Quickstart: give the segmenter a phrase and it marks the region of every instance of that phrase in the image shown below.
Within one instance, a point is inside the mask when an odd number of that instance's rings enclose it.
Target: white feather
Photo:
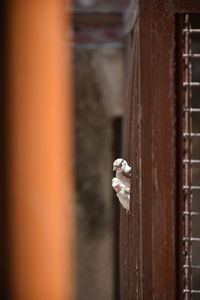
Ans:
[[[130,188],[129,188],[122,183],[119,179],[115,177],[115,178],[112,179],[112,186],[116,192],[116,194],[122,206],[127,210],[129,210],[130,206]]]

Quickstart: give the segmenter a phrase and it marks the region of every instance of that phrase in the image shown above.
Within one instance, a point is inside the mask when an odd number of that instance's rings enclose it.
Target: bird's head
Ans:
[[[124,160],[125,159],[120,158],[116,159],[113,163],[113,171],[115,171],[121,168],[123,164]]]

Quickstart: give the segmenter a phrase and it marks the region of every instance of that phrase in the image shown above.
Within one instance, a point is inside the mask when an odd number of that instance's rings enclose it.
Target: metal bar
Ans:
[[[200,54],[195,54],[197,53],[193,54],[189,54],[185,53],[183,54],[183,58],[200,58]]]
[[[200,269],[200,265],[190,265],[192,266],[188,265],[183,265],[184,266],[182,267],[186,269],[192,267],[190,268],[196,269]]]
[[[200,242],[200,238],[187,237],[183,237],[183,241],[187,241],[196,242]]]
[[[191,29],[185,28],[181,31],[184,33],[200,33],[200,29]]]
[[[183,86],[185,87],[196,86],[200,86],[200,82],[183,82]]]
[[[185,190],[190,190],[188,189],[193,190],[200,190],[200,186],[188,186],[187,185],[183,186],[184,191]]]
[[[183,290],[183,293],[187,293],[196,294],[200,294],[200,290]]]
[[[183,160],[184,165],[185,164],[189,164],[187,163],[192,164],[200,164],[200,160],[192,160],[187,159]]]
[[[183,133],[183,136],[186,137],[200,137],[200,133]]]
[[[186,107],[182,110],[184,110],[184,112],[189,112],[193,113],[194,112],[198,112],[196,113],[200,112],[200,108],[190,108]]]
[[[184,211],[183,214],[184,215],[196,216],[200,216],[200,212],[194,212]]]

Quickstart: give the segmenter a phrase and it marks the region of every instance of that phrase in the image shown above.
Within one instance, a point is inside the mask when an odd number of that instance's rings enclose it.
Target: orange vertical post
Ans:
[[[72,266],[73,236],[73,178],[72,163],[73,159],[72,112],[70,55],[69,42],[69,17],[66,13],[66,2],[59,0],[10,0],[7,14],[8,37],[7,52],[7,85],[8,99],[7,106],[8,176],[9,216],[9,246],[10,264],[11,298],[15,300],[73,300],[73,270]]]

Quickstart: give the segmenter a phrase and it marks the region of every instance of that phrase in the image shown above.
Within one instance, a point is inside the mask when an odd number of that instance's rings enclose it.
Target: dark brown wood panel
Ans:
[[[121,293],[121,299],[135,299],[142,291],[142,266],[141,239],[141,235],[139,234],[141,227],[141,207],[140,190],[137,188],[131,191],[132,197],[134,200],[131,204],[131,210],[128,215],[124,210],[121,210],[121,222],[120,257],[121,267],[120,271]],[[128,54],[129,60],[129,80],[127,84],[128,96],[129,101],[128,108],[126,111],[126,120],[129,121],[125,123],[124,130],[124,155],[131,165],[135,176],[133,176],[132,186],[140,186],[139,181],[141,177],[139,176],[140,170],[139,165],[140,133],[139,135],[140,125],[139,102],[139,66],[140,62],[139,55],[139,19],[137,18],[130,40],[132,52]]]
[[[179,159],[181,152],[179,140],[180,124],[180,108],[181,94],[180,77],[178,71],[181,57],[176,54],[179,49],[179,27],[178,14],[185,12],[200,12],[200,1],[194,0],[173,1],[157,0],[140,0],[139,5],[138,20],[135,24],[130,59],[129,63],[133,66],[130,77],[128,108],[125,115],[124,155],[132,165],[133,171],[131,193],[131,204],[130,213],[126,214],[122,209],[121,215],[120,262],[121,268],[120,272],[121,280],[121,300],[142,299],[146,300],[153,299],[166,299],[173,300],[182,298],[181,290],[182,282],[180,268],[180,250],[179,246],[180,240],[180,191],[179,187],[181,180]]]
[[[141,136],[142,142],[141,146],[142,176],[142,210],[143,260],[143,291],[144,299],[176,299],[176,253],[175,244],[176,196],[175,135],[175,95],[174,64],[175,42],[174,43],[175,15],[164,10],[161,4],[156,6],[152,5],[153,1],[141,1],[140,14],[141,80],[141,112],[142,116],[141,125]]]
[[[195,12],[199,12],[200,10],[200,2],[197,0],[180,0],[174,1],[172,0],[172,6],[174,7],[174,11],[177,12],[184,12],[182,13],[186,12],[188,13]]]
[[[176,132],[175,127],[175,94],[174,65],[175,43],[174,39],[175,27],[175,16],[173,12],[169,13],[166,9],[152,1],[140,1],[139,20],[135,25],[132,50],[133,56],[132,86],[130,96],[131,100],[129,114],[127,112],[128,125],[126,126],[125,155],[131,163],[133,168],[131,209],[129,215],[122,212],[121,221],[121,299],[176,299],[176,262],[175,231],[176,209],[175,136]]]

